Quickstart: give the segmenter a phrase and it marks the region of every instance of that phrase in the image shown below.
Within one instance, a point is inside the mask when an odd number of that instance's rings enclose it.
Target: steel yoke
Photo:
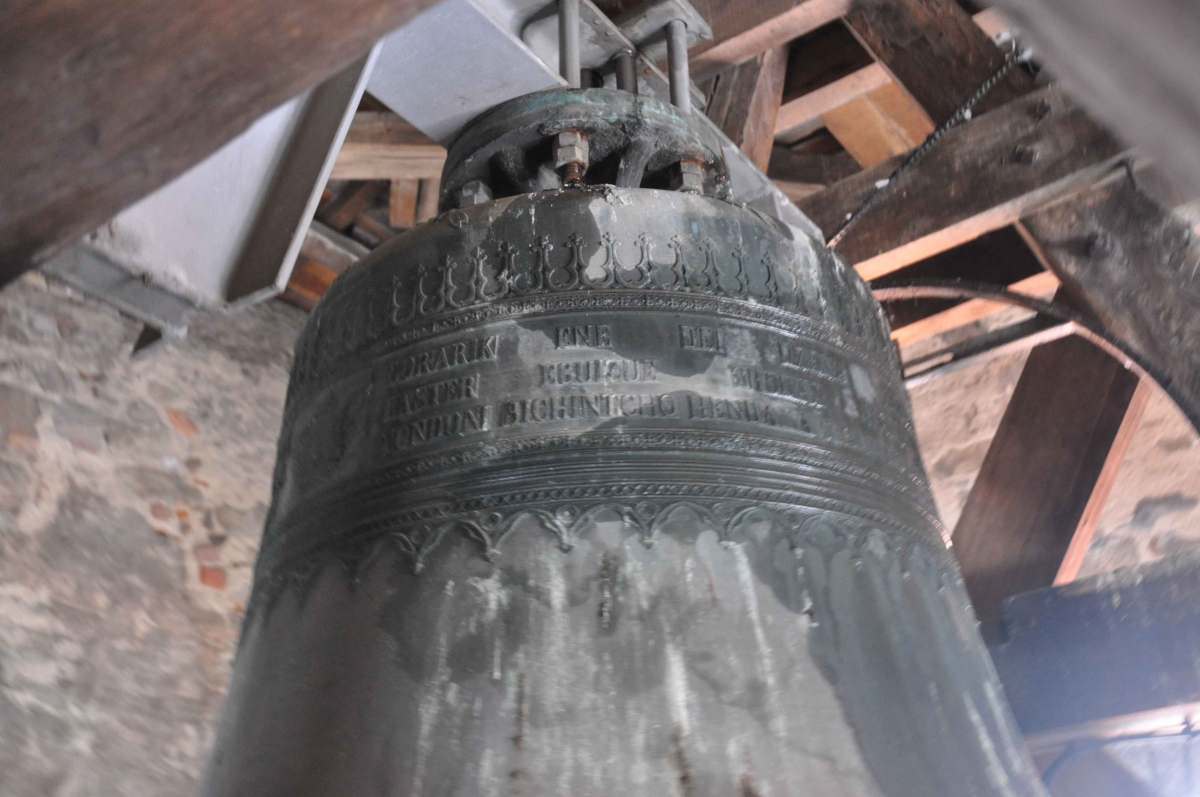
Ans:
[[[1042,793],[982,643],[922,469],[901,372],[881,309],[851,267],[799,230],[726,199],[728,180],[720,150],[671,106],[626,92],[564,89],[517,98],[474,122],[451,149],[444,174],[441,215],[386,244],[338,279],[314,312],[298,343],[278,455],[273,498],[229,694],[201,795],[308,795],[1037,795]]]

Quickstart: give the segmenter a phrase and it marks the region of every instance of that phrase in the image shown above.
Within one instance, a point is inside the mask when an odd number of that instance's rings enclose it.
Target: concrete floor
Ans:
[[[232,658],[266,504],[293,343],[306,315],[275,301],[232,315],[198,318],[186,340],[132,362],[128,354],[139,327],[108,308],[33,274],[0,293],[0,792],[4,797],[190,795],[202,766]],[[1200,447],[1185,421],[1162,396],[1153,398],[1084,564],[1085,574],[1152,559],[1200,543]],[[1022,356],[1001,359],[927,383],[913,393],[917,427],[941,512],[953,526],[1021,369]]]

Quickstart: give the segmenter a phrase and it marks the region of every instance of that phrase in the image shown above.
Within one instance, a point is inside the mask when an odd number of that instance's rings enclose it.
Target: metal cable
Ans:
[[[915,149],[902,161],[887,179],[876,184],[875,189],[867,196],[856,210],[849,215],[836,233],[827,243],[828,248],[835,249],[849,230],[863,215],[883,198],[898,179],[917,165],[949,130],[970,119],[973,107],[1002,80],[1024,57],[1023,52],[1017,50],[1015,45],[1001,66],[979,86],[976,90],[955,112],[952,116],[938,127]]]

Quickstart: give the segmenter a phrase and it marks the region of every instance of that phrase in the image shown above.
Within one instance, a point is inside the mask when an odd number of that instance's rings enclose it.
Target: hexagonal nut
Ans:
[[[586,168],[589,160],[589,143],[586,135],[573,130],[558,133],[555,140],[555,168],[559,169],[570,163],[576,163]]]
[[[703,166],[699,161],[691,160],[681,160],[677,166],[677,170],[673,172],[670,182],[670,186],[674,190],[691,193],[703,193],[704,171]]]
[[[469,181],[459,188],[458,195],[458,207],[468,207],[485,203],[491,201],[493,197],[490,187],[481,180],[476,179]]]

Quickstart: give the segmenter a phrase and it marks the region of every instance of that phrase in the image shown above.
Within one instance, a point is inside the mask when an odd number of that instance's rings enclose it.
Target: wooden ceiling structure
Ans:
[[[0,113],[10,121],[1,133],[0,283],[204,158],[274,105],[331,75],[433,0],[295,0],[284,7],[256,0],[200,0],[187,6],[193,25],[167,24],[161,3],[95,0],[82,17],[73,0],[20,1],[0,14],[0,74],[28,76],[21,91],[0,90]],[[1043,74],[1023,66],[1009,72],[975,108],[969,120],[952,129],[853,226],[837,249],[875,287],[929,277],[986,283],[1065,304],[1101,324],[1149,364],[1195,426],[1200,416],[1200,314],[1188,311],[1200,299],[1198,230],[1173,212],[1180,201],[1149,163]],[[709,94],[709,116],[831,237],[913,150],[1003,64],[1012,34],[1002,14],[945,0],[692,0],[713,26],[714,39],[692,51],[692,75]],[[1076,336],[1071,323],[1050,323],[991,300],[898,302],[890,307],[896,341],[913,377],[933,350],[943,362],[1029,348],[1031,353],[952,539],[987,638],[997,639],[1003,599],[1074,578],[1149,394],[1135,371]],[[446,151],[368,97],[353,123],[286,296],[310,308],[334,278],[374,246],[436,214],[437,182]],[[605,0],[597,4],[612,16],[637,4],[631,0]],[[21,36],[38,40],[38,47],[4,48]]]

